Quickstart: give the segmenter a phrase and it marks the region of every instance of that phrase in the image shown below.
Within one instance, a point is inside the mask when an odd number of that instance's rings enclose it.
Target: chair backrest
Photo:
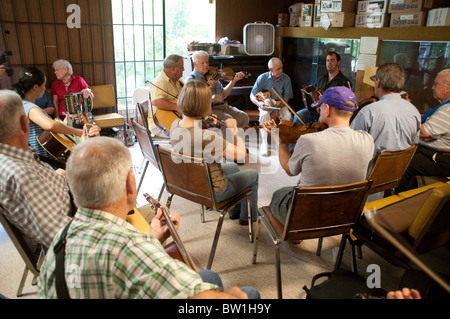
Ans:
[[[136,104],[137,108],[143,124],[145,128],[149,129],[148,124],[148,116],[149,112],[150,100],[146,100],[146,101],[139,103]]]
[[[114,108],[115,111],[117,106],[116,103],[116,99],[113,85],[109,84],[105,84],[107,85],[98,85],[90,86],[91,91],[94,95],[93,104],[93,109]]]
[[[143,126],[139,124],[132,118],[131,121],[133,127],[144,158],[150,162],[154,166],[160,170],[159,162],[157,156],[156,149],[151,136],[150,132]]]
[[[376,157],[372,168],[368,177],[368,179],[374,181],[368,194],[371,194],[387,190],[392,190],[397,186],[409,165],[418,145],[414,145],[405,150],[396,152],[386,152],[378,153]]]
[[[27,267],[33,274],[33,275],[38,276],[40,272],[39,269],[39,256],[36,252],[36,248],[40,245],[28,237],[7,219],[4,214],[4,210],[2,206],[0,206],[0,222],[8,235],[24,261]]]
[[[426,252],[438,247],[442,247],[450,242],[450,184],[449,184],[433,189],[421,205],[419,210],[409,228],[408,233],[414,240],[413,247],[420,253]]]
[[[365,181],[343,185],[322,187],[295,187],[292,199],[285,224],[283,236],[283,241],[323,237],[346,233],[349,232],[361,215],[371,182],[372,181],[366,180]]]
[[[216,208],[215,196],[208,164],[202,159],[175,153],[156,145],[157,154],[160,161],[161,169],[165,181],[166,189],[169,193],[173,194],[211,208]]]

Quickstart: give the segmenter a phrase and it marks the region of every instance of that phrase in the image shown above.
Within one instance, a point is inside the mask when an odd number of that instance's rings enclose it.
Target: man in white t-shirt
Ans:
[[[341,86],[327,88],[320,100],[312,104],[312,108],[317,108],[321,122],[327,124],[328,128],[319,132],[302,135],[297,141],[292,156],[287,145],[280,138],[274,137],[278,142],[279,162],[288,175],[293,176],[300,174],[299,186],[313,187],[318,186],[332,186],[362,181],[366,179],[368,166],[373,156],[374,146],[373,138],[367,132],[350,129],[350,119],[356,108],[356,98],[351,89]],[[276,191],[273,196],[270,205],[273,214],[284,224],[291,198],[293,187],[285,187]],[[264,126],[274,125],[273,121],[265,122]]]

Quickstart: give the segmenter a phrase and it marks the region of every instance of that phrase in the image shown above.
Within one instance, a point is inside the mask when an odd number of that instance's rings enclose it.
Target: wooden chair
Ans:
[[[258,214],[258,220],[253,258],[253,264],[255,264],[257,259],[257,252],[261,223],[264,225],[274,244],[276,260],[275,264],[276,268],[276,278],[278,298],[282,298],[281,268],[280,261],[280,253],[279,246],[286,241],[295,241],[299,240],[324,237],[348,233],[360,216],[363,207],[367,197],[367,192],[372,182],[367,180],[361,182],[343,185],[326,187],[295,187],[293,192],[291,204],[284,225],[276,218],[275,218],[269,206],[259,207]],[[341,244],[339,255],[341,255],[344,247]]]
[[[148,166],[150,163],[159,170],[161,170],[157,156],[156,149],[151,136],[150,132],[143,126],[139,124],[133,119],[131,119],[132,126],[134,130],[140,147],[144,158],[145,164],[137,189],[137,193],[139,193],[140,189],[146,173]],[[165,186],[163,183],[157,199],[160,200]]]
[[[369,191],[369,195],[372,194],[387,190],[391,192],[391,196],[395,194],[394,188],[395,189],[403,176],[411,161],[418,146],[414,145],[405,150],[396,152],[384,152],[378,153],[373,163],[372,168],[368,177],[373,183]]]
[[[206,269],[211,269],[221,230],[224,217],[229,210],[243,201],[247,199],[248,207],[249,233],[249,241],[253,242],[253,224],[251,218],[251,203],[250,198],[251,190],[247,188],[242,191],[231,198],[220,202],[216,202],[209,165],[203,159],[174,153],[157,145],[156,148],[167,191],[170,193],[166,206],[169,208],[174,195],[176,195],[201,205],[202,208],[201,219],[203,223],[205,221],[204,212],[204,207],[210,208],[216,211],[220,214]]]
[[[44,258],[46,248],[43,246],[30,239],[4,216],[4,208],[0,205],[0,222],[16,248],[25,263],[25,267],[16,295],[17,297],[21,297],[23,289],[28,273],[31,272],[34,277],[31,284],[36,286],[38,277],[40,273],[40,267]]]
[[[377,223],[398,236],[411,246],[416,253],[421,254],[428,252],[436,248],[450,244],[450,184],[441,183],[436,187],[423,187],[423,189],[417,189],[404,192],[392,197],[369,203],[371,210],[376,209],[377,213],[375,219]],[[391,263],[406,269],[410,268],[409,259],[396,248],[387,241],[371,227],[363,215],[359,222],[355,226],[352,233],[358,240]],[[391,199],[390,203],[386,202]]]
[[[395,189],[403,176],[410,163],[418,145],[414,145],[405,150],[396,152],[382,152],[377,154],[373,162],[373,165],[368,176],[368,180],[372,180],[373,182],[368,194],[369,195],[384,191],[390,191],[391,195],[395,194]],[[319,239],[316,255],[320,255],[323,239]],[[358,247],[358,253],[360,259],[362,254],[360,247]]]
[[[106,109],[117,110],[116,98],[113,86],[110,83],[105,85],[95,85],[90,87],[94,95],[93,104],[93,118],[96,124],[101,128],[124,127],[124,136],[126,136],[126,129],[125,118],[121,115],[115,112],[106,113]]]

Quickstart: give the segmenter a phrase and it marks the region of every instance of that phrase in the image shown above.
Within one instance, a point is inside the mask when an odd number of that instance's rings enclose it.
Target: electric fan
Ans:
[[[243,33],[244,44],[243,48],[246,55],[272,55],[274,51],[274,40],[275,30],[273,25],[268,23],[260,22],[253,23],[249,23],[244,26]]]

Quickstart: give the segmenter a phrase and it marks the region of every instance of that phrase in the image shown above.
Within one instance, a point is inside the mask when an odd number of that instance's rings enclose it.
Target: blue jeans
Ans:
[[[305,123],[306,124],[316,122],[320,121],[319,120],[320,114],[318,113],[313,113],[308,110],[310,109],[304,108],[297,112],[297,114]],[[294,116],[294,122],[295,124],[303,126],[303,124],[298,120],[296,116]]]
[[[252,190],[250,197],[252,220],[256,220],[258,207],[257,201],[258,197],[258,183],[259,175],[257,171],[252,169],[248,169],[241,171],[236,163],[224,163],[220,165],[226,176],[228,182],[226,188],[222,191],[215,193],[216,199],[219,202],[228,199],[237,194],[244,189],[248,188]],[[235,216],[239,215],[240,219],[244,220],[248,220],[248,210],[247,201],[243,201],[241,204],[236,206],[229,211],[230,216]]]
[[[200,270],[199,274],[203,281],[209,283],[214,284],[218,286],[220,291],[223,291],[223,284],[219,275],[213,271],[209,270]],[[257,289],[256,289],[252,287],[246,286],[244,287],[240,287],[241,290],[246,293],[249,299],[261,299],[260,293],[259,293]]]

